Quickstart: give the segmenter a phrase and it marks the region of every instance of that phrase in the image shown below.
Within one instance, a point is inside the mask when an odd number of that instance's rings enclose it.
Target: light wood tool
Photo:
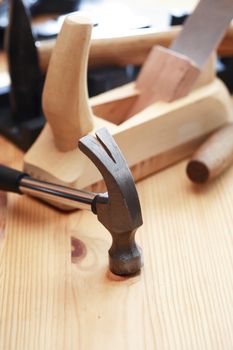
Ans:
[[[144,62],[150,51],[153,45],[169,46],[171,42],[181,30],[181,26],[176,26],[163,31],[158,31],[153,28],[149,29],[138,29],[114,36],[105,35],[96,37],[92,35],[90,45],[90,49],[88,61],[88,68],[93,68],[111,66],[125,66],[129,64],[136,65],[140,65]],[[56,39],[49,39],[51,40],[36,41],[36,45],[38,53],[40,68],[43,73],[46,72],[49,64],[53,49],[56,43]],[[9,85],[9,76],[6,61],[6,55],[3,51],[0,55],[0,87]],[[219,48],[221,54],[228,55],[232,54],[233,32],[233,28],[230,28],[227,33],[222,44]]]
[[[182,26],[175,26],[165,30],[159,31],[155,28],[133,30],[121,35],[112,36],[95,37],[91,38],[90,50],[88,62],[88,68],[94,68],[110,66],[125,66],[129,64],[136,65],[142,65],[145,61],[151,49],[155,45],[159,45],[165,47],[169,47],[174,39],[175,39],[182,29]],[[38,52],[40,68],[42,72],[46,72],[48,67],[54,46],[55,46],[56,40],[52,39],[50,40],[37,41],[36,44]],[[217,52],[220,57],[227,57],[233,55],[233,27],[231,24],[217,49]],[[9,85],[9,75],[7,74],[6,59],[6,55],[2,52],[0,55],[1,67],[5,66],[0,73],[0,88],[3,86]]]
[[[155,45],[159,45],[165,47],[169,47],[173,41],[179,34],[182,29],[182,26],[175,26],[158,32],[157,28],[149,28],[133,30],[127,32],[122,35],[121,34],[109,36],[109,35],[99,37],[92,34],[88,64],[89,68],[105,67],[109,65],[120,66],[124,66],[128,64],[136,65],[140,65],[144,63],[151,49]],[[41,70],[44,72],[47,70],[52,52],[56,42],[55,38],[50,40],[36,41],[40,63]],[[224,37],[217,49],[218,54],[222,57],[228,56],[232,56],[233,52],[233,28],[232,23],[226,32]]]
[[[132,171],[135,181],[190,155],[209,134],[232,119],[232,103],[224,84],[214,77],[214,60],[210,60],[195,84],[191,92],[186,96],[170,103],[162,102],[154,103],[127,120],[130,110],[137,100],[140,92],[134,82],[88,100],[85,87],[86,66],[84,58],[78,62],[74,55],[81,56],[82,49],[87,55],[88,47],[88,40],[80,40],[82,30],[91,25],[88,20],[80,19],[76,13],[66,19],[56,45],[54,49],[43,95],[44,109],[48,122],[41,134],[24,158],[24,170],[34,177],[72,187],[99,190],[102,186],[100,182],[101,177],[94,167],[90,166],[78,151],[77,153],[75,140],[85,135],[89,131],[93,134],[97,128],[104,126],[111,132],[121,149]],[[73,31],[79,31],[79,36],[72,35]],[[76,76],[74,72],[83,72]],[[87,114],[87,119],[80,121]],[[76,66],[82,63],[82,68]]]
[[[233,124],[230,124],[217,131],[206,140],[201,146],[194,154],[191,159],[188,163],[186,171],[189,179],[195,183],[205,183],[213,179],[218,176],[229,167],[233,162]]]

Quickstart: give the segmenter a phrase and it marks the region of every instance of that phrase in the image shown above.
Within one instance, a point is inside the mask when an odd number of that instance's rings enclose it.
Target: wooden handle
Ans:
[[[153,29],[140,29],[132,31],[121,36],[109,38],[110,37],[102,38],[91,38],[90,52],[88,66],[92,68],[100,67],[110,65],[123,66],[130,64],[139,65],[143,63],[149,53],[151,48],[156,44],[163,46],[168,47],[180,31],[181,26],[177,26],[168,30],[160,32],[156,31]],[[50,58],[50,57],[56,42],[56,39],[50,39],[36,43],[38,50],[41,70],[46,72]]]
[[[92,113],[89,105],[87,87],[87,66],[89,47],[92,25],[88,19],[81,17],[76,14],[72,14],[67,17],[64,23],[55,45],[49,66],[43,93],[43,109],[47,119],[52,129],[56,145],[60,151],[69,151],[75,149],[78,143],[78,139],[92,130],[93,126]]]
[[[91,41],[89,60],[89,67],[93,68],[110,65],[123,66],[128,65],[126,64],[140,65],[144,62],[151,49],[154,45],[158,45],[166,47],[169,47],[182,28],[181,26],[174,26],[170,30],[159,32],[154,29],[139,29],[120,37],[93,39]],[[40,42],[37,42],[41,70],[46,72],[50,58],[50,57],[56,41],[54,39]],[[233,28],[232,24],[218,48],[218,53],[221,57],[233,55]]]
[[[186,169],[188,177],[190,178],[190,180],[196,183],[204,183],[218,176],[233,163],[233,124],[229,124],[216,132],[200,147],[189,162]]]

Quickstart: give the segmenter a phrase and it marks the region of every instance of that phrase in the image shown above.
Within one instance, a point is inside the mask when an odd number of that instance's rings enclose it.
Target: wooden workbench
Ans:
[[[144,251],[144,267],[140,276],[129,279],[115,278],[107,273],[107,250],[110,244],[110,236],[93,214],[87,212],[61,213],[31,198],[14,195],[0,194],[0,350],[160,350],[232,350],[233,346],[233,253],[233,168],[213,183],[205,187],[196,188],[190,184],[185,175],[185,162],[182,162],[137,184],[143,211],[144,225],[138,230],[137,239]],[[22,167],[22,153],[0,137],[0,162],[13,166]],[[142,7],[142,1],[128,0],[138,7]],[[175,3],[187,5],[187,0],[180,0]],[[146,0],[146,5],[152,4],[152,0]],[[162,3],[174,4],[171,0]],[[196,1],[188,0],[191,4]]]
[[[185,162],[182,162],[137,184],[143,210],[144,224],[138,231],[137,239],[144,252],[144,267],[140,275],[130,279],[115,278],[107,273],[107,252],[110,242],[110,236],[91,213],[81,211],[70,214],[61,213],[31,198],[11,194],[7,196],[1,193],[0,218],[0,350],[7,350],[76,350],[135,349],[139,350],[192,349],[231,350],[233,346],[233,256],[233,167],[218,180],[206,187],[194,188],[185,177]],[[22,162],[22,154],[13,146],[1,138],[0,143],[1,150],[0,161],[6,164],[20,166]]]

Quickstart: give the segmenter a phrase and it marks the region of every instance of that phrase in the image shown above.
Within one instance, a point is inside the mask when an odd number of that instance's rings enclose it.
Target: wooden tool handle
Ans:
[[[89,67],[93,68],[110,65],[123,66],[128,64],[139,65],[143,64],[153,46],[158,45],[166,47],[170,46],[172,42],[180,32],[182,28],[181,26],[175,26],[167,30],[158,32],[156,29],[139,29],[122,36],[110,38],[101,38],[97,39],[93,38],[91,41],[89,60]],[[54,38],[46,41],[37,42],[41,70],[46,72],[50,58],[50,57],[56,41]],[[218,53],[221,57],[233,55],[233,27],[231,24],[224,38],[218,48]]]
[[[200,147],[189,162],[186,169],[188,177],[190,178],[190,180],[196,183],[204,183],[214,178],[220,174],[232,164],[233,160],[233,124],[229,124],[216,132]]]
[[[72,14],[67,17],[64,23],[61,31],[57,39],[56,43],[49,66],[43,93],[43,109],[47,119],[52,129],[56,145],[60,151],[69,151],[75,149],[78,143],[78,139],[92,130],[93,126],[92,113],[89,105],[87,87],[87,65],[92,24],[88,19],[81,17],[76,14]]]

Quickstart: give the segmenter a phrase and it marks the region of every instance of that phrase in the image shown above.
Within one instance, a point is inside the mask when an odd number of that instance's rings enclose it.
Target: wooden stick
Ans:
[[[204,183],[216,177],[229,167],[233,162],[233,124],[229,124],[222,128],[213,134],[197,151],[189,162],[187,166],[187,174],[190,180],[196,183]]]
[[[92,39],[91,42],[88,66],[90,68],[102,67],[111,65],[120,66],[124,66],[128,64],[137,65],[141,65],[145,60],[151,49],[154,45],[160,45],[164,47],[169,47],[172,41],[176,38],[182,27],[180,26],[175,26],[167,31],[158,32],[153,29],[141,29],[134,32],[132,34],[121,37],[96,39]],[[40,66],[42,71],[46,72],[49,62],[56,40],[52,39],[39,42],[36,42],[39,55]],[[231,25],[219,46],[217,52],[220,57],[225,57],[233,55],[233,26]],[[9,80],[7,76],[6,58],[4,53],[1,53],[0,73],[1,77],[0,86],[4,85],[3,74]]]
[[[91,41],[89,61],[89,67],[93,68],[110,65],[123,66],[127,64],[140,65],[144,62],[150,51],[154,45],[160,45],[164,47],[169,47],[172,41],[176,38],[182,27],[180,26],[176,26],[166,31],[158,32],[154,29],[141,29],[120,37],[93,39]],[[37,42],[38,51],[39,51],[40,64],[42,71],[46,71],[55,42],[55,40],[48,40],[41,42]],[[233,25],[231,25],[228,30],[224,38],[218,48],[218,54],[222,57],[233,55]]]

